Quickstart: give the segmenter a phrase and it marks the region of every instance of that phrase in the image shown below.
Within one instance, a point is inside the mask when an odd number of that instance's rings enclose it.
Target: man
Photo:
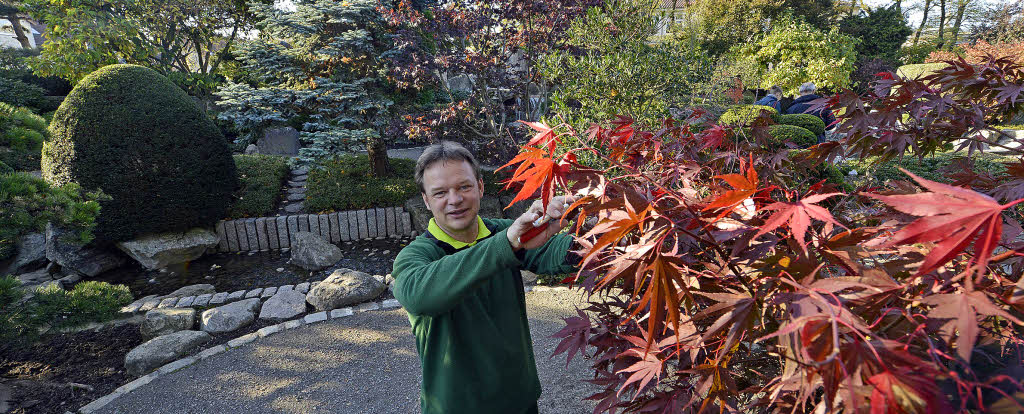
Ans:
[[[557,235],[564,226],[558,220],[570,198],[554,197],[545,213],[552,218],[542,234],[522,244],[519,239],[541,215],[542,207],[539,201],[516,220],[481,219],[478,215],[484,188],[477,161],[465,148],[451,141],[429,146],[416,162],[415,175],[423,200],[433,215],[427,230],[399,253],[394,262],[394,295],[408,313],[422,365],[421,409],[424,414],[479,413],[511,414],[538,413],[537,401],[541,392],[526,312],[521,268],[546,275],[574,271],[575,255],[569,254],[571,235]]]
[[[822,98],[814,92],[816,92],[816,86],[812,81],[801,84],[798,90],[800,96],[788,108],[786,114],[799,114],[808,113],[816,116],[823,120],[827,129],[831,129],[834,125],[836,119],[828,109],[821,109],[817,111],[807,112],[811,106],[810,101]]]
[[[769,94],[754,103],[758,105],[768,106],[774,108],[778,112],[782,112],[781,104],[780,100],[783,95],[781,87],[774,85],[769,88]]]

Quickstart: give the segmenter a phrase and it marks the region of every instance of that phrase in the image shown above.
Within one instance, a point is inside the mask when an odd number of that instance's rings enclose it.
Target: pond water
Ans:
[[[384,275],[390,273],[395,256],[412,239],[383,239],[346,242],[339,245],[343,253],[342,260],[323,271],[309,271],[288,263],[290,251],[276,251],[209,254],[191,262],[179,264],[160,270],[146,270],[133,261],[127,265],[89,279],[128,286],[134,296],[138,298],[148,295],[164,295],[184,286],[196,284],[211,284],[220,292],[229,292],[246,289],[294,284],[310,281],[322,280],[334,269],[343,267],[374,274]]]

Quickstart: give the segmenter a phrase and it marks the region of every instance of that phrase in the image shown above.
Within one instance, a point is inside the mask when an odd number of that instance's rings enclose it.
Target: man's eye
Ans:
[[[444,196],[445,193],[443,192],[436,192],[438,193],[434,193],[434,197],[440,197]]]

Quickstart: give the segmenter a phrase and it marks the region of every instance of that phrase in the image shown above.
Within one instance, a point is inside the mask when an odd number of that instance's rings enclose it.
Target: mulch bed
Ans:
[[[80,407],[112,392],[117,388],[135,379],[125,371],[124,358],[131,349],[145,342],[139,331],[138,325],[126,324],[94,331],[90,330],[71,333],[47,335],[32,345],[16,349],[0,348],[0,387],[10,387],[10,414],[62,414],[68,411],[76,412]],[[258,320],[243,328],[229,333],[213,334],[213,340],[182,357],[194,354],[213,346],[225,343],[234,338],[248,334],[276,322]]]

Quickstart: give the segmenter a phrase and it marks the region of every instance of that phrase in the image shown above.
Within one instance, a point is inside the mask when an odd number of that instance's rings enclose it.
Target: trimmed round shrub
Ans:
[[[778,116],[778,111],[771,107],[760,105],[739,105],[729,108],[719,119],[719,123],[725,125],[740,125],[744,126],[749,124],[759,117],[763,111],[767,111],[769,116],[775,121]]]
[[[110,198],[102,202],[95,232],[97,243],[126,241],[143,235],[211,226],[225,215],[237,185],[236,169],[228,144],[216,126],[187,94],[157,72],[140,66],[119,64],[103,67],[80,81],[55,113],[50,127],[51,139],[44,144],[42,166],[45,179],[58,185],[75,182],[87,190],[101,190]]]
[[[824,135],[826,125],[823,120],[815,115],[807,114],[783,114],[778,117],[778,124],[798,126],[806,129],[818,136]]]
[[[808,129],[792,125],[773,125],[769,127],[769,134],[772,138],[773,144],[782,145],[788,142],[792,142],[801,148],[805,148],[817,144],[817,136]]]

